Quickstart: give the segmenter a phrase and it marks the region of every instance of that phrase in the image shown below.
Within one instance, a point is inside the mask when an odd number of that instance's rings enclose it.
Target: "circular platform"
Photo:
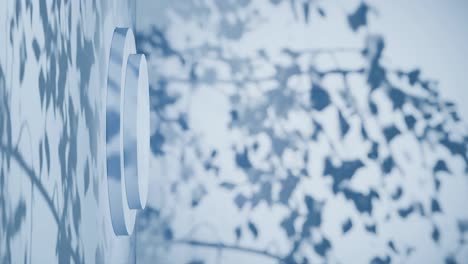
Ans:
[[[144,55],[136,54],[134,35],[130,28],[116,28],[113,35],[110,52],[109,61],[106,103],[106,156],[108,188],[111,218],[113,229],[116,235],[129,235],[133,232],[137,209],[145,208],[148,191],[149,149],[149,91],[147,65]]]

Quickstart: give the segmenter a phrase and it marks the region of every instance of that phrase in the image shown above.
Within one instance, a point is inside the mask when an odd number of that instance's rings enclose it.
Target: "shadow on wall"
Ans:
[[[462,212],[468,166],[466,125],[462,123],[453,103],[440,98],[436,81],[424,78],[420,69],[404,70],[389,66],[383,34],[369,33],[368,18],[377,15],[377,10],[365,2],[356,3],[346,14],[336,4],[307,1],[278,1],[267,4],[250,1],[189,1],[183,4],[170,1],[141,4],[137,9],[143,13],[137,22],[137,49],[149,57],[153,120],[151,148],[154,155],[153,170],[156,180],[153,186],[152,209],[146,210],[139,219],[138,260],[142,262],[160,261],[174,263],[228,263],[249,262],[262,263],[365,262],[375,263],[437,261],[454,264],[467,258],[464,236],[468,228],[468,215]],[[363,43],[362,47],[342,47],[298,48],[293,36],[314,35],[308,31],[313,23],[338,25],[336,31],[346,25],[352,43]],[[271,35],[284,35],[285,40],[263,46],[256,43],[266,30]]]
[[[106,6],[105,2],[87,5],[83,2],[60,1],[52,3],[25,1],[16,1],[14,5],[7,1],[1,5],[8,10],[14,10],[13,14],[8,13],[5,43],[6,56],[0,62],[0,174],[0,216],[1,220],[0,237],[0,263],[13,263],[19,260],[29,263],[38,261],[68,263],[103,262],[105,239],[90,242],[87,233],[95,227],[83,226],[83,210],[96,211],[100,206],[98,187],[101,180],[97,175],[100,161],[98,157],[99,117],[99,99],[91,87],[99,87],[91,76],[96,69],[96,55],[103,50],[100,38]],[[96,22],[92,37],[83,29],[82,16]],[[84,11],[89,7],[94,9],[90,14]],[[85,246],[92,248],[92,252],[85,252]],[[96,218],[98,226],[103,227],[105,223],[100,223]],[[71,11],[79,7],[78,13]],[[95,231],[93,237],[100,236]]]
[[[465,239],[468,228],[468,213],[464,208],[468,194],[467,185],[468,162],[466,125],[460,120],[454,103],[440,98],[436,82],[424,77],[420,69],[405,70],[391,66],[385,54],[385,32],[375,33],[368,30],[369,18],[378,11],[364,1],[345,7],[330,2],[273,0],[266,2],[244,1],[148,1],[138,7],[137,49],[146,54],[150,69],[152,122],[151,148],[153,181],[149,207],[138,217],[137,258],[138,263],[279,263],[354,262],[359,263],[430,262],[462,263],[468,256]],[[0,262],[9,263],[20,256],[28,263],[37,247],[29,238],[34,234],[53,236],[53,258],[61,262],[106,262],[105,238],[89,245],[85,235],[105,226],[100,222],[97,227],[84,225],[84,208],[97,214],[104,210],[98,186],[103,185],[103,178],[98,177],[102,161],[99,157],[99,117],[100,98],[91,87],[100,87],[92,73],[102,48],[101,30],[106,3],[88,5],[96,25],[92,34],[72,14],[73,1],[48,5],[17,1],[16,12],[8,22],[7,46],[13,51],[13,61],[0,61],[0,245]],[[315,31],[329,24],[327,34],[350,37],[343,46],[313,46]],[[23,23],[42,26],[44,37],[33,35]],[[19,240],[24,253],[14,249]],[[54,224],[42,221],[51,216]],[[33,208],[47,208],[44,212]]]

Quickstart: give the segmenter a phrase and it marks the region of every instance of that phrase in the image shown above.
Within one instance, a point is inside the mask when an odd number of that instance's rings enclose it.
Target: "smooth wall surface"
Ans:
[[[154,95],[152,140],[155,180],[151,202],[154,211],[147,210],[139,234],[138,261],[147,262],[157,259],[163,263],[463,263],[468,259],[465,241],[467,226],[467,142],[466,125],[461,120],[466,114],[467,95],[463,78],[467,69],[465,44],[466,34],[463,1],[279,1],[148,1],[137,5],[137,47],[148,55]]]
[[[161,263],[165,264],[262,263],[467,263],[468,202],[468,138],[466,122],[468,94],[465,87],[467,33],[464,1],[352,1],[252,0],[60,1],[8,1],[0,3],[0,153],[0,263]],[[115,26],[131,27],[135,30],[137,50],[146,54],[149,70],[151,105],[151,164],[148,208],[138,215],[135,233],[130,237],[115,237],[111,226],[105,169],[104,96],[111,36]]]
[[[0,3],[1,16],[0,29],[1,34],[0,71],[0,167],[0,263],[128,263],[134,261],[130,237],[118,238],[114,236],[110,220],[105,169],[105,134],[104,130],[105,102],[105,92],[110,43],[114,27],[119,26],[131,27],[134,23],[134,4],[126,1],[8,1]]]

